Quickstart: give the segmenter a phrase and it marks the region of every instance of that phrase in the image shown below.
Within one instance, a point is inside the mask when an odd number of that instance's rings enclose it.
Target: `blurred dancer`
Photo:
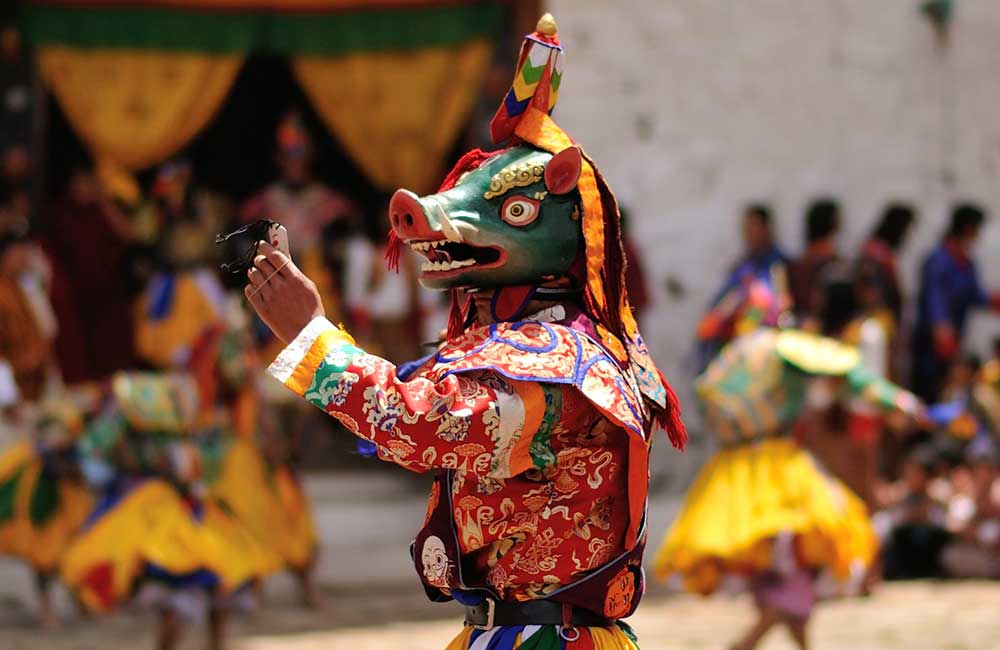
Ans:
[[[317,600],[311,578],[317,544],[310,504],[289,464],[288,435],[262,406],[255,376],[257,362],[248,317],[236,298],[227,295],[215,271],[218,252],[212,243],[226,217],[223,202],[196,188],[188,164],[174,161],[161,167],[153,186],[160,235],[156,251],[157,269],[141,298],[136,338],[139,355],[156,370],[192,373],[198,381],[202,420],[225,432],[225,445],[218,449],[219,468],[203,481],[210,495],[224,503],[259,544],[271,554],[275,562],[269,573],[285,567],[297,576],[304,602],[313,603]]]
[[[6,367],[13,382],[6,402],[12,418],[11,427],[24,433],[0,454],[0,554],[14,556],[26,562],[34,570],[38,599],[39,618],[44,626],[53,626],[57,623],[51,604],[49,585],[70,538],[82,523],[90,507],[90,497],[79,479],[72,457],[73,438],[83,425],[80,416],[67,400],[42,402],[45,396],[54,392],[56,370],[53,357],[52,342],[55,332],[54,319],[45,289],[47,268],[38,249],[27,239],[23,223],[0,233],[0,364]]]
[[[60,563],[74,536],[83,524],[92,507],[93,500],[80,474],[75,455],[75,438],[82,432],[88,392],[80,390],[73,395],[69,395],[37,405],[26,419],[30,436],[16,441],[0,455],[0,554],[16,557],[30,566],[34,574],[38,600],[38,614],[43,627],[53,627],[58,623],[51,601],[51,583],[58,572]]]
[[[261,545],[267,549],[276,563],[272,570],[287,570],[296,578],[302,603],[311,607],[322,604],[313,578],[319,547],[311,503],[291,463],[290,441],[274,421],[273,414],[262,405],[256,379],[259,369],[248,325],[248,317],[238,302],[230,302],[224,327],[207,331],[198,343],[193,363],[202,388],[202,401],[215,405],[216,421],[224,421],[231,437],[222,457],[218,473],[209,483],[211,494],[225,504]]]
[[[837,389],[863,396],[883,409],[918,416],[921,406],[914,396],[867,371],[857,350],[833,340],[796,330],[761,328],[730,343],[697,380],[697,392],[709,423],[721,439],[722,450],[711,459],[694,482],[655,559],[654,570],[661,579],[679,575],[688,591],[709,595],[718,589],[727,575],[748,577],[758,611],[758,621],[733,648],[747,650],[754,648],[773,625],[785,624],[800,648],[807,648],[807,627],[817,595],[816,575],[823,570],[842,583],[860,579],[875,557],[878,545],[863,502],[837,481],[824,474],[808,452],[799,447],[791,435],[792,426],[809,407],[810,384],[821,377],[835,383]]]
[[[135,342],[138,356],[146,363],[157,368],[182,368],[187,362],[194,344],[205,330],[223,321],[226,301],[224,288],[218,276],[216,248],[212,242],[226,220],[226,205],[221,199],[196,187],[190,165],[185,161],[172,161],[160,166],[152,188],[153,202],[152,209],[155,226],[149,236],[153,246],[153,272],[140,298],[136,316]]]
[[[62,560],[62,578],[92,612],[110,612],[129,600],[148,607],[159,613],[158,649],[176,649],[184,624],[209,620],[209,648],[222,648],[228,611],[250,604],[255,584],[274,566],[273,559],[236,518],[205,491],[204,483],[220,465],[220,449],[226,445],[226,431],[200,419],[199,389],[192,376],[180,374],[120,373],[114,375],[105,407],[89,424],[77,447],[86,477],[102,496]]]
[[[34,572],[39,601],[39,617],[44,626],[53,626],[56,621],[51,605],[49,585],[71,536],[82,523],[90,506],[90,498],[75,471],[72,454],[73,438],[83,426],[79,416],[66,396],[41,403],[47,396],[54,399],[56,369],[53,362],[52,339],[55,333],[54,320],[45,290],[46,270],[41,252],[27,239],[23,224],[0,234],[0,361],[13,381],[7,390],[6,406],[11,415],[10,427],[24,433],[0,454],[0,554],[16,556],[29,564]]]

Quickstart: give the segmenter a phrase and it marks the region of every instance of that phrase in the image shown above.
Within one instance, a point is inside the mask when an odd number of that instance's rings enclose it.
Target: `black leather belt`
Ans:
[[[483,629],[491,629],[495,627],[521,625],[561,625],[565,624],[564,613],[564,605],[553,601],[539,600],[509,603],[495,601],[488,598],[478,605],[465,607],[465,625]],[[613,625],[614,621],[584,609],[568,606],[569,622],[573,627],[607,627]]]

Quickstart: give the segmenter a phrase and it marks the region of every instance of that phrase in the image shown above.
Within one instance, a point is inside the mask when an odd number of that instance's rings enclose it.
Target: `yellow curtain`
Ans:
[[[114,194],[126,201],[137,199],[139,190],[131,173],[159,163],[179,150],[211,120],[227,94],[243,61],[243,55],[216,55],[125,50],[78,50],[59,47],[41,48],[38,58],[42,78],[55,95],[72,126],[94,156],[101,179]]]
[[[402,186],[418,192],[430,191],[441,177],[442,163],[471,110],[490,60],[491,45],[483,39],[458,46],[414,51],[359,54],[335,58],[299,57],[293,63],[295,73],[313,106],[350,155],[377,186],[388,191]]]

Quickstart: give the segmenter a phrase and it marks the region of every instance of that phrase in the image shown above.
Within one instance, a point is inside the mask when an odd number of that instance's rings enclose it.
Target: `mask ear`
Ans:
[[[546,189],[551,193],[557,195],[567,194],[576,188],[582,168],[582,155],[578,146],[571,146],[556,154],[545,167],[544,178]]]

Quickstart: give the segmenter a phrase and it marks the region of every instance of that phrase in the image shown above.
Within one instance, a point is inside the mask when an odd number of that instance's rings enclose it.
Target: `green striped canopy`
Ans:
[[[81,49],[133,49],[227,53],[258,51],[286,55],[333,55],[452,46],[496,34],[502,18],[502,3],[492,0],[456,2],[409,0],[362,2],[355,0],[293,0],[282,2],[215,0],[90,0],[34,0],[22,8],[22,24],[28,41],[40,46],[63,46]]]

